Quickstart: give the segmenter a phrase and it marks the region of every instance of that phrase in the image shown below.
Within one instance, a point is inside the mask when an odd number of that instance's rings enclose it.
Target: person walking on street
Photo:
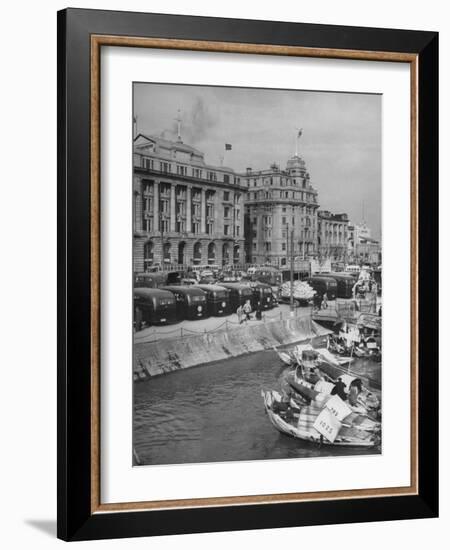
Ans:
[[[255,316],[256,320],[262,320],[262,312],[261,303],[259,300],[257,304]]]
[[[323,295],[322,302],[322,309],[327,309],[328,305],[328,297],[326,291]]]
[[[242,305],[239,305],[239,306],[236,312],[238,319],[238,323],[241,324],[242,324],[243,320],[243,317],[244,313]]]
[[[244,305],[243,307],[243,311],[245,315],[245,321],[247,321],[251,320],[251,316],[250,315],[252,311],[250,300],[247,300]]]

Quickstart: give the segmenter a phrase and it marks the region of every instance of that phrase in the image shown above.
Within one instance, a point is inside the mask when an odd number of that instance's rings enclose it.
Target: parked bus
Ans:
[[[176,304],[176,312],[178,320],[189,319],[193,320],[208,317],[207,295],[203,290],[194,285],[186,286],[166,286],[162,288],[172,293],[175,298]]]
[[[230,291],[222,286],[211,284],[199,284],[195,286],[206,292],[208,309],[209,315],[214,316],[219,316],[226,315],[231,312],[230,299],[229,295]]]
[[[263,266],[254,269],[256,270],[251,274],[251,280],[260,282],[277,288],[281,286],[282,282],[282,272],[278,269],[274,267],[268,266]]]
[[[252,289],[249,285],[237,283],[222,283],[221,281],[220,286],[225,288],[229,290],[230,304],[232,312],[236,312],[239,306],[245,304],[248,299],[252,305],[252,310],[254,307],[254,294]]]
[[[134,275],[134,288],[144,287],[145,288],[159,288],[163,286],[168,285],[180,284],[183,276],[183,273],[179,271],[160,271],[156,272],[150,272],[138,273]]]
[[[275,303],[272,287],[268,284],[258,282],[254,283],[250,283],[253,293],[252,307],[256,309],[259,301],[261,309],[270,309],[274,307]]]
[[[321,275],[310,277],[307,281],[310,286],[316,291],[318,296],[322,297],[326,292],[327,294],[328,300],[333,300],[336,298],[337,290],[337,281],[333,277],[329,276]]]
[[[160,289],[148,288],[134,288],[134,320],[136,329],[141,330],[143,322],[148,325],[163,324],[168,324],[176,321],[176,304],[175,299],[172,293]]]
[[[353,297],[353,287],[355,284],[355,280],[352,275],[340,272],[338,273],[333,272],[328,274],[327,273],[327,277],[332,277],[337,283],[337,289],[336,296],[339,298],[343,298],[347,299]]]

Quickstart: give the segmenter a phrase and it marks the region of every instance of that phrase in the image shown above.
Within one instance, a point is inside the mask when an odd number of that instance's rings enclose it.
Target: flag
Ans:
[[[298,137],[300,137],[302,136],[302,133],[303,129],[301,128],[300,130],[299,128]]]
[[[232,150],[232,145],[227,143],[225,145],[225,150],[228,151],[228,150]]]

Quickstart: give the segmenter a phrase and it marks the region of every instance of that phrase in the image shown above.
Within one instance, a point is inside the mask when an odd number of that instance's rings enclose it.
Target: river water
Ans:
[[[313,444],[289,437],[278,432],[266,416],[260,389],[278,389],[280,377],[284,368],[274,351],[265,351],[254,354],[226,360],[222,362],[179,371],[134,384],[134,448],[142,464],[167,464],[213,462],[244,460],[373,454],[375,450],[353,449],[324,446],[320,448]],[[367,360],[356,360],[352,365],[352,371],[380,376],[380,365],[371,363]]]

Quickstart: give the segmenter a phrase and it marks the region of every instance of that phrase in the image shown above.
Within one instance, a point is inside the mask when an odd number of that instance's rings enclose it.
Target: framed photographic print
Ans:
[[[70,9],[58,13],[58,240],[59,244],[58,489],[58,537],[74,540],[433,517],[438,514],[437,273],[438,35],[431,32]]]

